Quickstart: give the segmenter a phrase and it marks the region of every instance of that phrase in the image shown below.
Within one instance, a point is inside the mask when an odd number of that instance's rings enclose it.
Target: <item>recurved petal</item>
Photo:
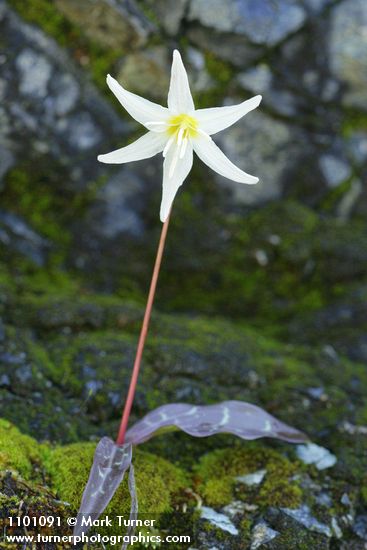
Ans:
[[[162,151],[167,141],[167,136],[161,133],[149,132],[134,142],[124,147],[103,155],[98,155],[98,161],[105,163],[117,164],[140,160],[149,158]]]
[[[169,112],[167,108],[164,107],[145,99],[133,93],[126,90],[112,77],[108,74],[107,79],[107,84],[122,105],[132,117],[140,123],[144,125],[148,122],[155,121],[159,122],[168,120]]]
[[[169,110],[175,113],[189,113],[193,112],[195,108],[189,85],[188,77],[179,52],[178,50],[174,50],[173,55],[170,84],[168,96],[168,106]]]
[[[193,152],[192,145],[189,141],[186,148],[185,154],[183,158],[179,158],[179,147],[172,147],[168,152],[165,158],[163,168],[163,182],[162,199],[160,213],[160,218],[162,222],[165,222],[170,212],[173,201],[179,188],[182,184],[190,171],[193,163]]]
[[[194,150],[201,160],[212,169],[221,175],[227,178],[237,182],[249,184],[255,184],[258,182],[258,178],[250,175],[246,173],[232,163],[215,143],[212,139],[205,139],[204,137],[194,140]]]
[[[223,107],[202,109],[195,111],[195,117],[199,123],[199,127],[209,135],[214,134],[232,125],[249,112],[254,109],[257,108],[261,101],[262,95],[258,95],[237,105]]]

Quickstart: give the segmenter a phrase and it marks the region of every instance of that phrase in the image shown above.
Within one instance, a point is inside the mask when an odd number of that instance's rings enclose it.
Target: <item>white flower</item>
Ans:
[[[174,50],[170,84],[168,96],[168,108],[156,104],[126,90],[111,76],[107,75],[107,84],[120,102],[130,115],[149,130],[145,135],[126,147],[98,156],[98,160],[105,163],[124,163],[149,158],[163,151],[163,193],[160,214],[161,221],[164,222],[168,216],[177,191],[184,181],[192,167],[194,151],[204,163],[221,175],[237,182],[249,184],[254,184],[258,182],[257,178],[246,173],[232,163],[215,143],[210,136],[230,126],[259,105],[261,98],[260,94],[237,105],[196,110],[190,90],[187,74],[179,52]]]

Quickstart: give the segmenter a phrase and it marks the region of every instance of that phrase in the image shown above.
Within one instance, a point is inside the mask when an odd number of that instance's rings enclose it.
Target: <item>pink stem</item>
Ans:
[[[129,388],[127,397],[123,411],[122,418],[116,443],[121,446],[124,442],[124,441],[130,414],[134,398],[144,347],[149,325],[155,294],[164,248],[169,223],[170,215],[163,224],[158,248],[153,272],[149,292],[143,321],[139,339]]]

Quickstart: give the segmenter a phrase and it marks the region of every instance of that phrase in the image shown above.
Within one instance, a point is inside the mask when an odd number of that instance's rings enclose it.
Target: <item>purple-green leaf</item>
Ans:
[[[74,530],[74,536],[80,536],[83,532],[87,532],[92,522],[97,519],[107,506],[118,488],[124,476],[124,474],[131,464],[132,452],[132,445],[128,443],[122,446],[117,446],[111,439],[104,437],[100,441],[96,449],[92,466],[87,484],[84,491]]]
[[[136,490],[136,486],[134,472],[134,468],[132,464],[130,466],[128,483],[131,500],[131,504],[129,520],[129,525],[128,530],[125,537],[130,539],[130,537],[134,534],[137,516],[138,516],[138,503]],[[121,550],[126,550],[129,545],[128,541],[123,543]]]
[[[282,422],[277,419],[259,407],[249,403],[238,401],[226,401],[218,404],[201,406],[186,404],[170,404],[164,405],[150,412],[127,431],[126,442],[136,445],[148,440],[159,430],[165,427],[174,426],[193,436],[204,437],[220,433],[230,433],[249,440],[264,437],[272,437],[295,443],[307,441],[306,435]]]
[[[229,433],[245,439],[256,439],[262,437],[272,437],[294,443],[304,442],[308,440],[306,435],[282,422],[255,405],[239,401],[226,401],[215,405],[199,406],[187,404],[170,404],[162,406],[149,413],[127,431],[124,445],[119,446],[106,436],[98,444],[88,482],[84,491],[76,525],[73,533],[76,537],[87,531],[90,525],[85,523],[88,518],[97,519],[105,509],[115,493],[124,476],[125,471],[130,467],[129,484],[131,499],[130,519],[136,519],[138,508],[133,467],[131,463],[132,453],[132,445],[137,445],[149,439],[161,429],[168,427],[176,427],[193,436],[204,437],[220,433]],[[132,535],[130,529],[127,534]]]

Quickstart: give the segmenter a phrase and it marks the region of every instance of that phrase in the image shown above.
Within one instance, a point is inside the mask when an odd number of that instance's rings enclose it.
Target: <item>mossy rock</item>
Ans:
[[[71,536],[71,531],[67,524],[67,517],[70,516],[70,511],[66,505],[55,498],[46,486],[25,480],[16,472],[0,471],[0,529],[2,534],[19,536],[24,537],[25,534],[36,537],[38,533],[47,536],[56,534],[59,536]],[[60,525],[56,529],[51,526],[45,526],[41,529],[30,524],[25,530],[23,526],[17,526],[15,518],[24,516],[28,516],[37,520],[40,516],[54,518],[57,523],[60,519]],[[0,543],[0,548],[10,550],[17,550],[24,547],[24,544],[7,542],[2,535]],[[50,550],[55,550],[61,547],[50,542],[47,548]],[[72,548],[72,545],[65,542],[62,547],[66,549]],[[13,526],[10,525],[9,517],[14,518]]]
[[[162,514],[172,511],[172,497],[187,487],[189,481],[183,470],[163,459],[152,454],[133,448],[133,461],[136,478],[137,492],[139,503],[139,513],[153,518],[158,517]],[[51,485],[61,499],[68,502],[74,510],[78,509],[81,499],[82,493],[88,479],[90,468],[92,464],[96,443],[78,443],[70,445],[61,446],[51,449],[44,463],[47,472],[50,477]],[[113,517],[120,515],[128,517],[130,509],[130,498],[126,478],[116,493],[106,511]]]
[[[48,444],[40,444],[30,437],[22,434],[10,422],[0,419],[0,524],[9,527],[6,522],[9,515],[18,515],[23,497],[28,508],[34,516],[49,514],[64,517],[76,513],[80,505],[82,494],[88,478],[93,459],[96,443],[89,442],[53,447]],[[157,528],[161,517],[166,521],[173,509],[175,499],[179,503],[185,490],[190,484],[189,477],[183,470],[164,459],[134,448],[133,459],[136,475],[137,492],[140,517],[157,521]],[[118,515],[128,518],[130,511],[130,496],[125,475],[125,479],[117,491],[105,513],[114,519]],[[116,524],[111,530],[104,528],[98,532],[116,534]],[[65,519],[61,531],[68,531]],[[8,533],[13,534],[13,528]]]
[[[31,437],[23,434],[13,425],[6,420],[0,418],[0,470],[12,470],[17,472],[27,479],[31,476],[32,472],[39,467],[41,460],[41,456],[39,444]]]
[[[229,503],[235,498],[263,507],[274,506],[294,508],[300,504],[302,499],[302,491],[295,476],[302,471],[302,465],[297,461],[290,461],[277,451],[255,444],[249,443],[236,449],[230,448],[216,450],[203,456],[195,470],[198,485],[197,489],[207,504],[211,506],[222,506]],[[248,486],[237,481],[235,477],[251,474],[262,469],[266,470],[263,481],[258,485]]]

